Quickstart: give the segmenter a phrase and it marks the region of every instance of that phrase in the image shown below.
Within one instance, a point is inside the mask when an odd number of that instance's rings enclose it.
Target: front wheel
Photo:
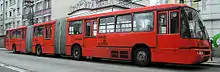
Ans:
[[[72,52],[73,59],[78,60],[82,60],[83,56],[82,58],[82,51],[80,47],[81,46],[77,46],[77,45],[73,47]]]
[[[42,55],[42,51],[41,46],[38,45],[36,48],[36,54],[37,56],[41,56]]]
[[[143,66],[149,65],[151,61],[151,54],[149,49],[142,47],[137,49],[136,49],[133,54],[133,58],[132,56],[133,60],[133,61],[136,65]]]

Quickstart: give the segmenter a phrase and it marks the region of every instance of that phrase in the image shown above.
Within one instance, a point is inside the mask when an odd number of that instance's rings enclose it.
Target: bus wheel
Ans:
[[[132,56],[133,60],[133,61],[136,65],[143,66],[149,65],[149,64],[151,61],[151,55],[150,50],[144,47],[139,48],[135,49],[135,50],[133,54],[133,58]]]
[[[42,54],[42,50],[40,45],[39,44],[36,48],[36,54],[37,56],[41,56]]]
[[[82,59],[82,52],[81,48],[77,45],[73,47],[72,52],[73,59],[80,60]]]
[[[16,48],[15,44],[14,46],[13,44],[12,49],[13,53],[17,53]]]

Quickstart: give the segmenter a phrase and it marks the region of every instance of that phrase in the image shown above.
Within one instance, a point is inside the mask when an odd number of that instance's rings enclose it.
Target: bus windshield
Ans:
[[[184,20],[186,21],[185,25],[180,28],[184,28],[184,27],[186,28],[182,30],[188,30],[188,34],[181,34],[186,36],[184,37],[192,38],[207,39],[208,39],[208,35],[206,30],[203,24],[203,20],[202,22],[200,15],[199,17],[199,13],[195,10],[191,8],[189,8],[185,7],[183,12],[184,12],[186,17],[184,18],[188,20]]]

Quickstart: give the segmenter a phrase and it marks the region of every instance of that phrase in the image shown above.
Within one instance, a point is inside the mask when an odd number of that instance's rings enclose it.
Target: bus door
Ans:
[[[85,21],[84,36],[83,45],[85,49],[85,52],[83,54],[86,56],[95,56],[95,52],[96,52],[95,50],[96,46],[96,42],[97,28],[97,20],[95,19],[91,19],[93,20],[87,20]]]
[[[20,41],[22,41],[21,36],[22,31],[23,30],[19,29],[17,30],[16,31],[16,37],[14,43],[15,41],[16,46],[16,50],[20,52],[21,50],[22,52],[21,47],[22,43],[21,45],[22,42]]]
[[[44,35],[44,26],[37,26],[39,27],[34,27],[34,31],[32,40],[34,41],[32,41],[33,45],[32,46],[33,50],[31,50],[35,52],[33,53],[36,53],[36,48],[35,50],[36,46],[37,45],[41,45],[42,51],[43,53],[44,51],[44,49],[42,48],[44,45],[44,41],[43,43],[44,38],[43,33]]]
[[[21,51],[24,52],[26,51],[26,29],[24,28],[25,29],[21,29],[21,36],[19,41],[21,46]]]
[[[46,53],[54,53],[54,51],[53,46],[54,42],[52,38],[52,25],[47,25],[45,26],[44,39],[44,45]]]
[[[180,14],[179,12],[181,11],[177,10],[170,10],[168,11],[159,11],[157,17],[158,20],[157,21],[158,24],[157,25],[158,29],[157,27],[157,48],[162,49],[171,49],[178,48],[178,44],[181,44],[177,41],[180,41],[177,39],[180,39],[179,34],[179,23],[180,25],[179,21],[180,23],[179,19]]]

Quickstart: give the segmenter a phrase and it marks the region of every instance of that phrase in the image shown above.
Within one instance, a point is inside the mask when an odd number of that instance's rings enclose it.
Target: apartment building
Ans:
[[[0,35],[2,35],[6,32],[3,31],[9,28],[18,27],[16,26],[21,26],[22,22],[21,24],[22,18],[21,20],[22,14],[22,9],[21,11],[22,7],[22,0],[0,0]]]

